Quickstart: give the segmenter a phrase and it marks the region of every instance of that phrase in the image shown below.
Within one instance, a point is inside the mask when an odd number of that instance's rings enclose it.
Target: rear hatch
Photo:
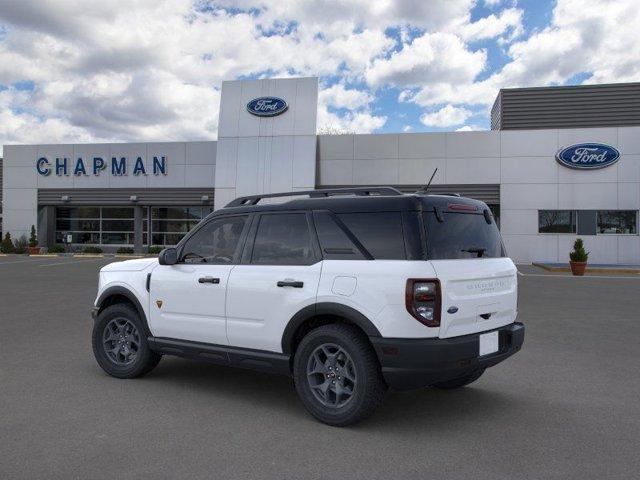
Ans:
[[[424,213],[428,256],[440,281],[442,299],[439,337],[444,338],[470,334],[490,330],[514,322],[517,314],[517,271],[515,265],[506,255],[499,231],[486,205],[465,199],[456,199],[444,206]]]

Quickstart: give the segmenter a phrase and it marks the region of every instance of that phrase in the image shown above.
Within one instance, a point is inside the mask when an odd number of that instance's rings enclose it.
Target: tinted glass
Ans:
[[[574,211],[570,210],[540,210],[538,213],[539,233],[576,233],[576,215]]]
[[[400,212],[378,212],[374,213],[351,213],[337,215],[340,219],[363,245],[368,252],[376,259],[387,259],[402,260],[406,259],[405,247],[402,226],[402,221]]]
[[[364,259],[364,257],[358,248],[352,242],[344,231],[339,227],[330,214],[323,212],[318,212],[314,214],[314,221],[321,247],[322,253],[324,259],[348,260],[357,260]]]
[[[247,219],[246,215],[213,220],[209,222],[186,241],[182,250],[181,258],[184,263],[231,264],[233,263],[239,248],[239,241]]]
[[[484,258],[493,258],[505,256],[499,231],[494,221],[488,224],[483,214],[457,213],[443,213],[443,222],[439,222],[434,213],[424,213],[427,241],[427,254],[429,259],[458,259],[483,257]]]
[[[597,216],[597,233],[602,234],[637,234],[637,211],[609,211],[598,211]]]
[[[257,231],[253,250],[251,263],[256,264],[279,265],[308,265],[314,263],[315,259],[306,214],[273,214],[261,216]]]

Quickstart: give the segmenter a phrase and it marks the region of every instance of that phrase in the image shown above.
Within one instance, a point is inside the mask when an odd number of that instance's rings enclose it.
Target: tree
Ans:
[[[31,228],[29,240],[29,246],[31,247],[35,247],[38,245],[38,241],[35,227],[36,226],[32,225]]]
[[[3,253],[12,253],[14,250],[14,246],[9,232],[7,232],[4,238],[1,243],[0,247],[0,251]]]

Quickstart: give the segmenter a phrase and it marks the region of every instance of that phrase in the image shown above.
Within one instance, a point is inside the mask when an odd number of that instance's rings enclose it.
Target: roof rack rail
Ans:
[[[394,187],[355,187],[353,188],[346,188],[324,189],[265,194],[247,196],[239,197],[227,204],[225,207],[250,206],[258,204],[262,199],[298,196],[303,196],[307,195],[310,198],[317,198],[341,195],[372,196],[398,196],[404,194]]]

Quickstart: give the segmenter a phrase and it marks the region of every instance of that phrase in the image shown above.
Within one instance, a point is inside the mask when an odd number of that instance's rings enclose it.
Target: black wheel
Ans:
[[[308,333],[300,343],[294,357],[294,379],[296,390],[306,409],[317,419],[326,424],[336,426],[344,426],[356,423],[370,416],[381,403],[387,388],[382,376],[376,355],[367,338],[359,329],[350,325],[333,324],[319,327]]]
[[[141,376],[151,371],[161,359],[161,355],[150,350],[142,323],[137,312],[131,306],[124,304],[115,304],[104,309],[99,315],[94,324],[92,336],[92,344],[95,357],[98,363],[105,372],[112,376],[119,378],[132,378]]]
[[[467,375],[450,380],[434,384],[431,386],[441,389],[454,389],[463,387],[470,384],[474,382],[480,378],[484,372],[484,369],[480,369],[482,370],[475,371]]]

